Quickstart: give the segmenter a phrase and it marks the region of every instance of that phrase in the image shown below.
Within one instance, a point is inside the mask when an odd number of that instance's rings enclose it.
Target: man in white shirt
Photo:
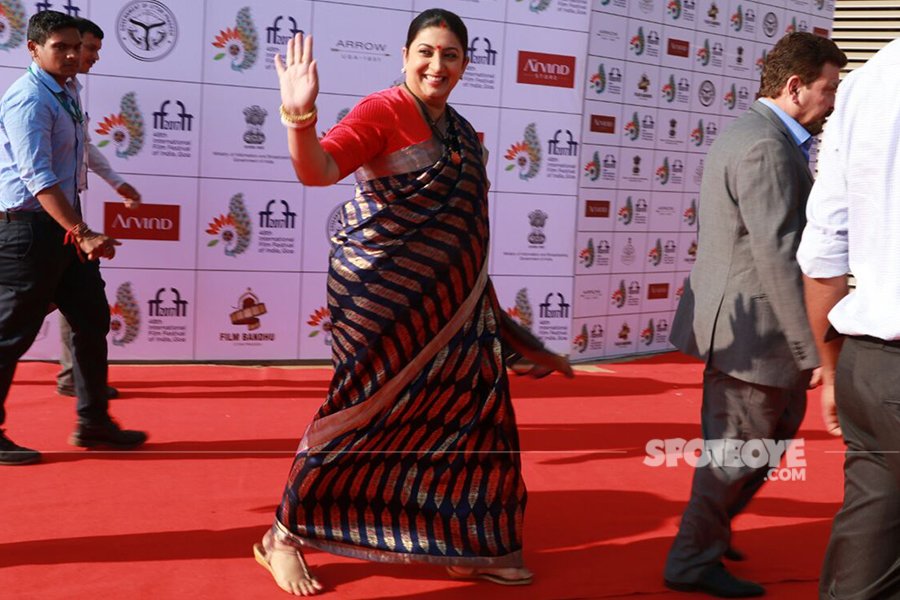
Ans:
[[[86,157],[78,178],[78,188],[81,193],[87,188],[87,172],[88,168],[106,181],[124,200],[126,206],[133,209],[140,205],[141,197],[138,191],[121,177],[111,166],[100,150],[90,142],[89,121],[85,119]],[[93,22],[87,19],[80,18],[76,20],[82,36],[82,43],[78,73],[87,74],[99,59],[104,35],[102,29]],[[60,314],[60,330],[62,343],[60,355],[60,371],[57,375],[57,391],[59,395],[75,397],[73,371],[71,328],[65,318]],[[75,97],[81,98],[82,85],[75,77],[68,82]],[[118,397],[118,389],[107,385],[107,394],[110,399]]]
[[[836,515],[820,580],[820,599],[854,600],[900,597],[900,358],[900,138],[900,40],[895,40],[843,80],[819,155],[819,174],[807,203],[808,221],[797,256],[804,278],[808,314],[822,361],[822,409],[828,431],[843,436],[848,449],[844,466],[845,481],[843,506]],[[848,294],[847,274],[854,273],[856,290]]]

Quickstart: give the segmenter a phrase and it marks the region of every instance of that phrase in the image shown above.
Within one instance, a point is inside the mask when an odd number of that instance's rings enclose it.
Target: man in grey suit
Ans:
[[[780,40],[766,57],[758,100],[713,143],[707,156],[700,193],[698,254],[673,323],[670,339],[677,348],[706,362],[703,378],[702,433],[710,448],[716,448],[716,440],[786,440],[794,437],[805,414],[807,386],[817,383],[819,360],[804,308],[802,278],[795,256],[805,222],[805,205],[813,180],[808,164],[809,145],[832,110],[840,72],[848,60],[832,41],[809,33],[791,33]],[[763,595],[763,586],[734,577],[721,563],[722,558],[743,559],[730,545],[732,518],[741,511],[765,481],[769,465],[755,468],[721,460],[711,453],[712,462],[695,470],[690,500],[665,566],[665,584],[673,590],[705,592],[720,597],[746,597]]]

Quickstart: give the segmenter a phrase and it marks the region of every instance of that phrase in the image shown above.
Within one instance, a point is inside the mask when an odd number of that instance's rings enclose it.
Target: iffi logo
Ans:
[[[291,27],[285,31],[289,32],[285,35],[281,35],[281,21],[286,17],[282,16],[277,16],[274,20],[272,25],[266,28],[267,36],[267,43],[271,45],[276,45],[283,46],[297,34],[304,34],[304,31],[299,28],[296,19],[291,16],[285,18],[290,22]]]
[[[192,131],[192,126],[193,114],[187,112],[185,104],[177,99],[174,103],[178,108],[178,113],[171,113],[178,118],[169,119],[170,112],[169,107],[172,102],[169,100],[164,100],[160,106],[159,110],[153,113],[153,127],[155,130],[172,131]]]
[[[106,138],[97,144],[97,148],[102,148],[112,143],[117,157],[126,159],[139,153],[143,145],[144,139],[144,127],[143,116],[139,109],[135,92],[128,92],[121,99],[119,113],[108,115],[100,121],[96,133]]]
[[[254,65],[257,59],[258,41],[255,25],[251,17],[249,7],[244,7],[237,12],[236,26],[219,32],[212,44],[215,48],[223,50],[214,55],[213,59],[217,61],[229,57],[232,69],[239,72],[245,71]]]

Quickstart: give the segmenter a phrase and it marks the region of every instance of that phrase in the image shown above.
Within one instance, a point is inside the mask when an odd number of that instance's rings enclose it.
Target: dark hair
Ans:
[[[431,27],[435,27],[446,26],[454,33],[461,43],[464,55],[468,54],[468,34],[467,29],[461,18],[454,13],[445,9],[433,8],[424,11],[414,18],[409,26],[407,38],[405,46],[409,48],[421,30]]]
[[[842,69],[847,63],[848,59],[832,40],[821,36],[806,32],[795,32],[782,37],[768,54],[765,60],[761,77],[759,96],[771,98],[778,97],[787,81],[793,75],[797,75],[805,86],[820,78],[824,64],[830,63]]]
[[[104,38],[104,31],[94,22],[86,18],[76,18],[76,25],[82,35],[89,33],[101,40]]]
[[[39,45],[43,45],[51,34],[63,29],[73,28],[78,29],[75,18],[63,13],[57,11],[47,10],[33,14],[28,21],[27,37],[28,41],[33,41]]]

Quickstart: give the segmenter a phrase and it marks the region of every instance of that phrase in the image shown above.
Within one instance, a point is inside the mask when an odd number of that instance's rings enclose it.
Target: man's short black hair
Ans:
[[[28,41],[33,41],[39,45],[43,45],[50,36],[57,31],[70,28],[78,29],[77,23],[75,18],[63,13],[56,11],[49,10],[36,13],[30,17],[27,32],[27,37]]]
[[[76,18],[76,24],[81,34],[89,33],[101,40],[104,38],[104,31],[94,22],[86,18]]]

